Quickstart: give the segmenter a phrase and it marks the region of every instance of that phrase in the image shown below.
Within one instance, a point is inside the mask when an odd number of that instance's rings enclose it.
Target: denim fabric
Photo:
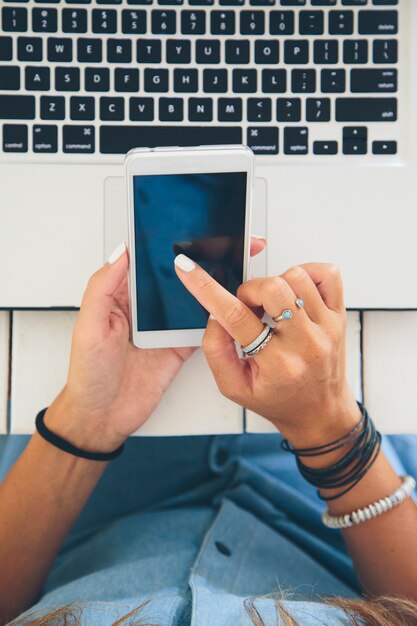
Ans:
[[[191,437],[130,438],[123,455],[111,463],[61,549],[36,608],[43,613],[51,608],[74,603],[82,609],[82,623],[90,626],[111,624],[147,599],[151,600],[140,615],[149,622],[163,626],[227,626],[252,624],[244,608],[245,600],[255,595],[291,591],[293,597],[283,603],[302,626],[327,623],[344,624],[343,614],[320,603],[319,597],[325,595],[358,596],[360,592],[351,561],[347,555],[340,533],[323,527],[320,516],[325,506],[298,474],[293,457],[280,450],[280,435],[240,435]],[[398,472],[417,475],[417,437],[385,437],[383,445],[387,456]],[[0,439],[0,481],[27,442],[27,438],[4,437]],[[267,625],[279,624],[273,599],[266,598],[253,600]]]

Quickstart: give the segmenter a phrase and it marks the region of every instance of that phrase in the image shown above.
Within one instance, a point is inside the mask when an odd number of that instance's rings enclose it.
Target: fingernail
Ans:
[[[113,264],[124,254],[126,250],[126,246],[125,242],[122,242],[122,243],[118,245],[114,251],[111,254],[108,259],[108,264]]]
[[[262,236],[253,235],[251,236],[255,239],[264,240],[262,241],[266,242],[266,237]]]
[[[192,271],[195,267],[196,267],[194,262],[188,257],[183,254],[180,254],[175,257],[174,262],[181,270],[188,272]]]
[[[215,316],[211,313],[209,315],[209,319],[214,320],[216,320]]]

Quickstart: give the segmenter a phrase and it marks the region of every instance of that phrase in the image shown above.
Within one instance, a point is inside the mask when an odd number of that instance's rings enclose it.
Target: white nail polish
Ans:
[[[122,243],[118,245],[114,251],[111,254],[108,259],[108,263],[110,264],[114,264],[122,255],[126,250],[126,246],[125,242],[122,242]]]
[[[188,272],[192,271],[195,267],[196,267],[194,262],[188,257],[183,254],[180,254],[175,257],[174,262],[181,270]]]
[[[216,320],[215,316],[211,313],[209,315],[209,319],[214,320]]]

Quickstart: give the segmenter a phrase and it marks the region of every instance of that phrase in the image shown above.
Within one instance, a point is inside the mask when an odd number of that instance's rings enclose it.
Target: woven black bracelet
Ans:
[[[47,410],[47,407],[38,413],[35,422],[38,433],[47,441],[59,449],[75,456],[90,460],[99,461],[109,461],[114,459],[120,455],[124,448],[124,444],[115,450],[109,453],[95,452],[91,452],[80,449],[73,445],[69,442],[55,434],[47,428],[44,422],[44,416]]]

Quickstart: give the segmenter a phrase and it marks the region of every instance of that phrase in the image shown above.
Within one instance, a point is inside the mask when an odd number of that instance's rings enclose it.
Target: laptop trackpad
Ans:
[[[109,177],[105,179],[104,226],[104,260],[107,259],[111,252],[123,241],[128,241],[128,231],[125,186],[125,181],[123,177]],[[265,179],[261,178],[255,178],[254,195],[252,219],[252,232],[259,236],[266,236],[267,232],[267,183]],[[267,256],[264,252],[257,259],[252,262],[251,270],[254,276],[262,276],[267,274],[266,262]]]

